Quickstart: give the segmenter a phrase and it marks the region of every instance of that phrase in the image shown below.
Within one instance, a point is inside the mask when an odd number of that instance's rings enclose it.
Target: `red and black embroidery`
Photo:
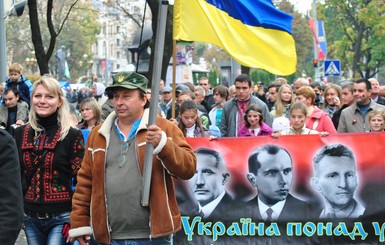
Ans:
[[[32,176],[30,184],[24,199],[35,202],[56,203],[57,202],[70,201],[71,193],[71,186],[68,185],[69,176],[74,169],[78,169],[82,161],[80,160],[74,164],[68,161],[68,171],[67,176],[61,176],[65,173],[57,169],[63,169],[63,166],[59,166],[64,162],[54,162],[55,155],[60,153],[64,154],[66,149],[59,149],[58,145],[60,136],[60,127],[58,127],[52,138],[42,133],[36,136],[30,126],[27,124],[23,132],[22,143],[24,169],[26,173]],[[72,153],[78,152],[78,144],[68,146]],[[43,153],[44,155],[42,160]]]

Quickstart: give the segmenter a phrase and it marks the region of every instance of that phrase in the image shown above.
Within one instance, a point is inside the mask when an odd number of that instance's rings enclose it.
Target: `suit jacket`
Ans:
[[[313,238],[305,236],[287,236],[286,226],[287,222],[302,221],[305,223],[308,221],[312,221],[311,209],[309,204],[296,198],[289,194],[286,199],[285,204],[277,220],[272,222],[276,222],[278,226],[282,236],[247,236],[243,238],[244,240],[242,244],[264,245],[269,244],[273,245],[284,244],[299,244],[304,245],[321,244],[319,243],[314,243]],[[243,211],[242,217],[247,218],[251,218],[253,222],[257,223],[263,222],[259,210],[257,197],[246,203],[245,202],[245,207],[238,209]],[[271,224],[265,222],[265,229]]]
[[[376,103],[381,104],[379,105],[384,105],[385,107],[385,99],[381,98],[383,97],[378,96]]]
[[[313,216],[311,213],[311,208],[309,204],[292,196],[293,195],[289,194],[286,199],[284,206],[278,218],[279,221],[309,221]],[[258,204],[258,196],[253,199],[245,204],[246,206],[245,211],[245,217],[250,218],[255,222],[262,220],[259,209]]]
[[[218,204],[208,218],[204,218],[211,221],[222,221],[234,220],[234,218],[236,222],[236,217],[233,216],[235,215],[231,212],[232,208],[235,204],[233,198],[226,192],[222,199]]]

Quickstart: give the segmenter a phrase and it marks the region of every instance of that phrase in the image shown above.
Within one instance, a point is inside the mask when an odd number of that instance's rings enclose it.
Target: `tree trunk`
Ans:
[[[40,27],[39,23],[37,7],[37,1],[35,0],[29,0],[28,3],[29,10],[30,24],[32,36],[32,40],[34,47],[36,57],[40,72],[41,75],[49,73],[48,61],[45,55],[44,45],[42,40]]]

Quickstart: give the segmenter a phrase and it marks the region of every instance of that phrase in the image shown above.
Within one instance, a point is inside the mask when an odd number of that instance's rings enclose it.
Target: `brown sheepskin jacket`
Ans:
[[[191,147],[186,141],[181,131],[175,124],[165,119],[158,117],[155,124],[163,130],[162,139],[159,144],[154,150],[153,159],[152,176],[149,205],[150,213],[150,238],[166,236],[174,233],[181,228],[181,221],[180,214],[175,195],[173,177],[175,177],[186,180],[192,177],[196,170],[196,157]],[[71,229],[69,234],[71,238],[93,233],[96,241],[105,244],[110,244],[110,229],[107,216],[105,185],[105,169],[106,149],[108,149],[111,128],[116,118],[115,112],[112,112],[108,117],[103,124],[99,125],[93,129],[88,138],[85,149],[85,153],[81,168],[78,173],[77,178],[78,183],[72,201],[72,212],[70,218]],[[143,175],[145,148],[146,123],[148,122],[148,109],[146,109],[137,132],[137,142],[138,156],[140,169]],[[122,212],[124,209],[122,203]]]

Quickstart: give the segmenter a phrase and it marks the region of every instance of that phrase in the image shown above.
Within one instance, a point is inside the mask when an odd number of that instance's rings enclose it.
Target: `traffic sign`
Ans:
[[[340,60],[325,60],[324,65],[325,76],[340,76],[341,74],[341,67]]]

